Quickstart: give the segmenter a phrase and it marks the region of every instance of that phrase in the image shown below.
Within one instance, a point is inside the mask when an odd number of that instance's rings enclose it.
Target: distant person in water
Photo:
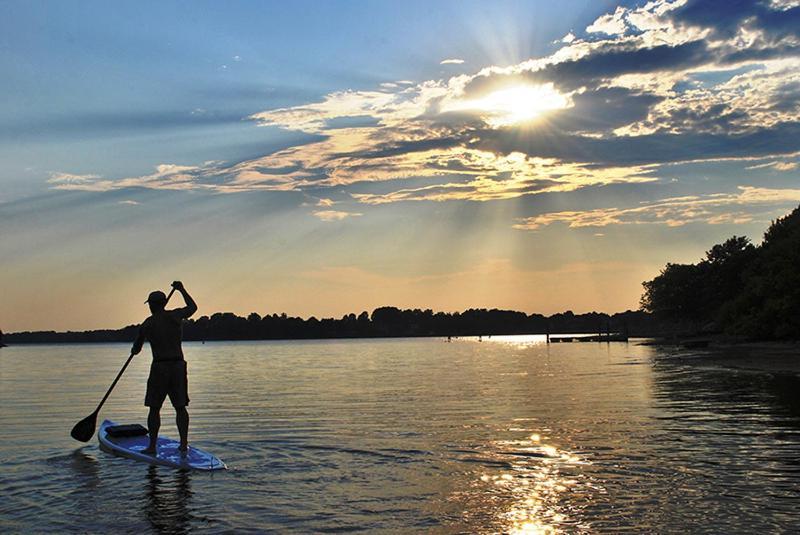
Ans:
[[[150,370],[144,404],[149,407],[148,426],[150,439],[149,446],[143,453],[156,454],[157,439],[160,426],[160,409],[167,395],[176,411],[176,421],[180,437],[180,451],[185,452],[188,447],[188,438],[189,416],[186,408],[189,402],[188,391],[187,370],[181,346],[182,336],[182,321],[193,315],[198,307],[179,280],[171,284],[183,297],[186,307],[166,311],[167,297],[162,291],[151,292],[146,302],[149,306],[151,314],[142,324],[131,351],[134,355],[140,352],[145,341],[149,341],[153,358]]]

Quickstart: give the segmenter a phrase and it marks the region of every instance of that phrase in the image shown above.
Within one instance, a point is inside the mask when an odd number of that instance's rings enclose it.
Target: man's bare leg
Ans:
[[[182,452],[186,452],[188,448],[188,439],[189,417],[186,407],[176,408],[176,422],[180,437],[180,449]]]
[[[142,453],[155,455],[157,453],[156,446],[158,434],[160,427],[160,408],[151,407],[149,411],[148,417],[149,445]]]

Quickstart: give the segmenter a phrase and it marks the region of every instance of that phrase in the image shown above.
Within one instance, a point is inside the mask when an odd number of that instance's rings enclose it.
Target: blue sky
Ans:
[[[383,2],[224,2],[109,3],[1,2],[0,33],[0,254],[4,259],[0,327],[5,330],[113,327],[142,320],[141,296],[180,277],[198,296],[202,315],[218,311],[336,315],[387,305],[451,310],[487,306],[549,313],[568,309],[614,311],[637,307],[641,281],[654,276],[667,261],[695,261],[713,244],[737,233],[758,239],[770,221],[800,203],[800,71],[800,7],[791,0],[719,2],[657,0],[653,2]]]

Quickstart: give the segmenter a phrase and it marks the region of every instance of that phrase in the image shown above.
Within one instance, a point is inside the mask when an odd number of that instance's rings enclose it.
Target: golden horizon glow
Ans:
[[[566,108],[569,104],[569,100],[555,89],[552,83],[540,85],[533,85],[527,84],[508,87],[496,90],[481,98],[457,101],[445,107],[445,111],[475,110],[485,114],[484,118],[488,124],[495,127],[512,125],[532,120],[551,110]]]

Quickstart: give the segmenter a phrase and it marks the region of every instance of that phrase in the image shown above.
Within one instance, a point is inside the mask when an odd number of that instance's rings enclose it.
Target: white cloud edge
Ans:
[[[341,221],[348,218],[353,217],[359,217],[364,214],[356,212],[351,212],[335,210],[318,210],[313,212],[312,211],[312,215],[325,222],[330,222]]]

